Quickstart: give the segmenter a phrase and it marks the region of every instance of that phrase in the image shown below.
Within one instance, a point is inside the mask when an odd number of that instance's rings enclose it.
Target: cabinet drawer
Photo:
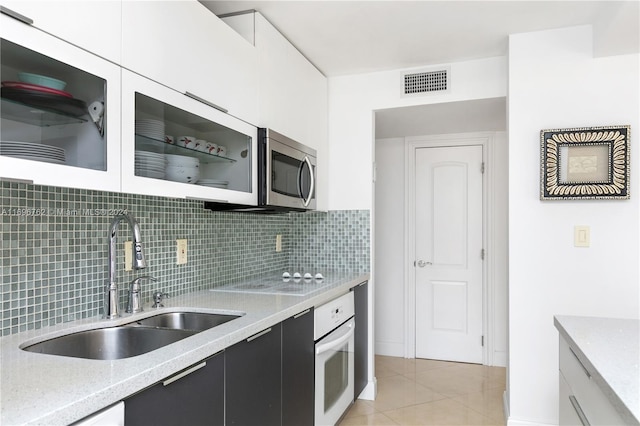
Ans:
[[[587,420],[592,425],[624,425],[626,423],[594,380],[591,373],[576,356],[566,341],[560,338],[560,375],[565,378],[571,393],[579,405],[582,409]],[[560,400],[561,408],[564,401]]]
[[[583,425],[576,409],[571,402],[571,397],[573,396],[572,391],[562,373],[561,371],[559,374],[559,424],[562,426],[578,426]]]

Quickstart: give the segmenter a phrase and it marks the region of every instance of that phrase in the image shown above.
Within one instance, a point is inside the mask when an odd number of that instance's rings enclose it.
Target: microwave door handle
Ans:
[[[311,201],[314,195],[315,187],[315,179],[312,165],[310,160],[308,156],[305,156],[304,160],[309,168],[310,174],[310,189],[309,194],[307,199],[303,199],[303,204],[306,208]],[[302,167],[300,167],[299,174],[299,185],[300,195],[302,199]]]
[[[349,331],[343,335],[332,341],[316,345],[316,355],[319,355],[330,350],[338,347],[348,340],[353,336],[354,332],[354,326],[353,322],[348,323]]]

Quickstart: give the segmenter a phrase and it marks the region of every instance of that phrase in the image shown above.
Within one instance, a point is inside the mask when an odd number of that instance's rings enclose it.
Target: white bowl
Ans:
[[[197,182],[199,178],[199,168],[194,167],[167,166],[165,170],[165,177],[167,180],[184,183],[189,183],[193,184]]]
[[[170,154],[166,154],[167,163],[171,166],[178,166],[197,167],[199,164],[199,159],[194,157],[177,155]]]

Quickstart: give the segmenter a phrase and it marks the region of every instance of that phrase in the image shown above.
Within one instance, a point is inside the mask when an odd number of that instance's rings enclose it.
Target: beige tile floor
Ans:
[[[479,365],[419,359],[410,359],[382,356],[376,356],[375,367],[378,386],[378,393],[375,401],[357,400],[344,417],[339,426],[366,425],[454,425],[464,426],[471,425],[505,425],[502,400],[506,381],[506,370],[501,367],[490,367]]]

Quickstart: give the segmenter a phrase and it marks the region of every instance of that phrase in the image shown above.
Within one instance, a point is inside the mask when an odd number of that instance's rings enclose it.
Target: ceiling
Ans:
[[[640,0],[624,1],[456,1],[404,1],[400,0],[360,1],[327,0],[323,1],[251,1],[247,0],[217,1],[200,1],[217,15],[254,9],[263,15],[326,76],[333,76],[405,68],[506,55],[509,34],[588,24],[592,24],[594,29],[594,55],[601,56],[640,52]]]

